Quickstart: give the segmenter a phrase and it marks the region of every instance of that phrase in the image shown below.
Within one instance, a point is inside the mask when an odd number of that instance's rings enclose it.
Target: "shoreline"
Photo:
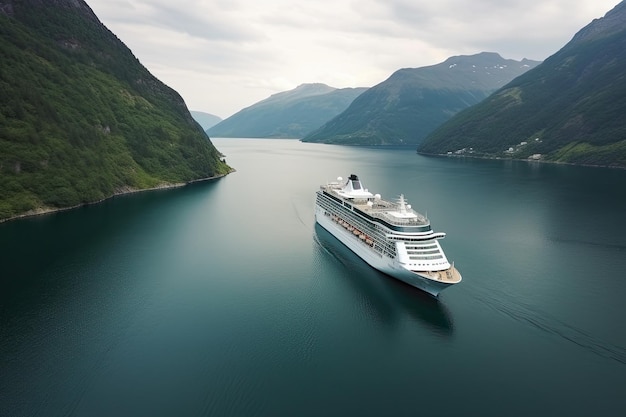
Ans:
[[[76,209],[82,207],[99,204],[112,198],[145,192],[161,190],[166,190],[184,187],[190,185],[201,182],[205,182],[219,179],[237,171],[231,168],[231,170],[227,173],[204,178],[197,179],[182,183],[164,184],[154,187],[142,189],[132,189],[129,187],[122,191],[118,191],[107,197],[96,201],[78,204],[73,206],[58,208],[40,208],[29,211],[19,215],[3,219],[0,219],[0,224],[15,220],[39,216]]]
[[[468,158],[488,160],[515,161],[534,163],[554,164],[595,168],[621,169],[626,171],[626,166],[615,165],[615,166],[608,165],[586,164],[556,161],[524,158],[525,159],[513,158],[506,158],[494,156],[490,157],[488,156],[466,155],[467,154],[455,155],[418,152],[417,153],[418,155],[454,158]]]

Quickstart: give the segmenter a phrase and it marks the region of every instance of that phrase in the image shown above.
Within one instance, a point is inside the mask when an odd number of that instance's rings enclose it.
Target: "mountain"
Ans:
[[[303,84],[292,90],[275,94],[270,97],[240,111],[211,128],[206,132],[212,137],[248,137],[271,138],[301,138],[307,134],[346,109],[353,100],[367,89],[365,88],[350,88],[338,89],[319,83],[313,84]]]
[[[478,156],[517,158],[529,158],[571,163],[626,167],[626,56],[626,3],[622,1],[602,18],[594,20],[575,35],[570,42],[540,65],[517,78],[479,104],[460,113],[430,135],[418,148],[420,153],[443,154],[449,152],[461,154],[470,152]]]
[[[192,117],[179,94],[151,75],[126,46],[100,22],[88,5],[82,0],[3,0],[0,4],[0,158],[0,219],[46,211],[98,201],[118,193],[182,183],[227,173],[231,169],[220,160],[221,156]]]
[[[476,55],[451,57],[439,64],[427,67],[402,69],[395,72],[386,80],[370,89],[361,95],[342,113],[305,137],[302,141],[355,145],[415,145],[434,129],[459,111],[479,102],[517,76],[536,66],[538,62],[525,59],[521,61],[504,59],[498,54],[484,52]]]
[[[191,115],[194,119],[194,120],[198,122],[205,131],[218,123],[223,120],[221,118],[215,115],[208,113],[197,111],[190,111]]]

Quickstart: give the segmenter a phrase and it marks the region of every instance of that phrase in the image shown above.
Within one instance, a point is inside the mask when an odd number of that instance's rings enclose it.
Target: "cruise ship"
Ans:
[[[351,174],[345,182],[340,176],[336,181],[321,186],[316,193],[315,216],[316,222],[354,252],[372,267],[386,274],[437,297],[442,290],[460,282],[462,278],[455,266],[449,262],[440,245],[438,240],[445,237],[445,233],[433,231],[427,218],[413,210],[401,194],[396,202],[385,201],[379,194],[373,194],[364,188],[357,175]]]

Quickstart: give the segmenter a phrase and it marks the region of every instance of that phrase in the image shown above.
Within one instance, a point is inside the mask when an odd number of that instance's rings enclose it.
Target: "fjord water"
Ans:
[[[618,416],[626,413],[626,171],[507,161],[423,157],[408,149],[368,149],[303,143],[293,140],[213,139],[236,172],[224,178],[178,189],[129,195],[84,208],[0,224],[1,281],[0,286],[0,416],[356,416]],[[428,215],[435,230],[447,232],[442,247],[464,276],[463,283],[445,290],[437,300],[372,269],[313,222],[314,194],[320,183],[355,172],[370,190],[392,200],[402,192],[415,209]]]

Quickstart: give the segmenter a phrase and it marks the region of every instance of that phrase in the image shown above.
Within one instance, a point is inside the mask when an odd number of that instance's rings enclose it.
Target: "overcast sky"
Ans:
[[[292,89],[303,83],[320,82],[336,87],[370,87],[383,81],[399,68],[414,68],[436,64],[453,55],[470,55],[484,51],[497,52],[505,58],[543,60],[557,51],[569,41],[577,31],[618,4],[618,0],[177,0],[86,0],[100,20],[128,46],[139,60],[158,78],[181,94],[190,110],[204,111],[224,118],[275,93]]]

